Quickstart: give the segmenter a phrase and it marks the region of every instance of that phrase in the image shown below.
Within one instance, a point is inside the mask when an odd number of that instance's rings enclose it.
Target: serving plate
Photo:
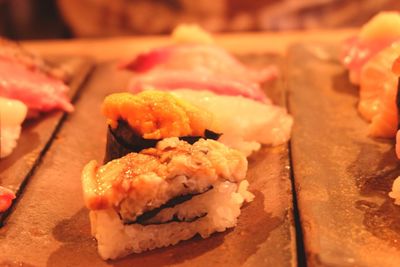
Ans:
[[[295,122],[291,142],[291,150],[296,192],[306,254],[309,266],[400,266],[400,207],[393,204],[393,200],[388,197],[394,179],[400,174],[400,166],[395,154],[393,140],[371,138],[367,136],[367,124],[357,113],[358,89],[349,83],[346,71],[339,61],[338,44],[298,44],[289,49],[288,64],[288,74],[289,106]]]
[[[97,65],[76,103],[76,111],[68,116],[60,129],[53,138],[52,144],[42,159],[20,199],[14,211],[9,217],[5,226],[0,229],[0,264],[27,264],[35,266],[212,266],[297,266],[296,243],[293,214],[288,145],[273,147],[264,147],[249,159],[248,179],[250,183],[250,190],[257,196],[253,202],[244,206],[237,227],[222,233],[216,233],[206,240],[196,237],[173,246],[139,254],[134,254],[120,260],[108,261],[101,260],[97,253],[96,242],[91,236],[88,210],[84,207],[81,190],[80,174],[84,165],[92,158],[102,162],[106,139],[106,122],[100,112],[100,107],[105,95],[124,90],[132,73],[117,70],[115,61]],[[271,55],[249,56],[242,58],[246,63],[259,66],[271,63],[282,63],[281,58]],[[284,104],[283,80],[281,79],[273,83],[267,84],[268,92],[275,101]]]

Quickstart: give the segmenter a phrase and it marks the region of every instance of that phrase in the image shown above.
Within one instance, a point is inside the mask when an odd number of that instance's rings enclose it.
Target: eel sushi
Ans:
[[[148,250],[173,245],[182,240],[187,240],[198,234],[205,239],[215,232],[221,232],[236,225],[243,203],[251,201],[255,197],[247,190],[248,184],[246,179],[247,165],[247,160],[241,153],[213,140],[200,139],[192,145],[175,137],[160,140],[155,147],[143,150],[138,153],[130,153],[121,158],[113,160],[102,166],[95,161],[89,162],[84,168],[82,175],[84,198],[86,205],[90,210],[90,217],[93,236],[98,240],[98,252],[103,259],[115,259],[131,253],[138,253]]]
[[[102,107],[102,112],[107,119],[108,129],[105,162],[121,157],[130,152],[138,152],[145,148],[154,147],[159,140],[169,137],[177,137],[190,143],[194,142],[201,138],[219,139],[220,134],[214,131],[218,130],[218,126],[214,121],[212,114],[197,107],[166,92],[151,90],[137,94],[125,93],[117,93],[107,96],[104,101]]]
[[[2,39],[0,39],[0,96],[14,99],[22,101],[28,107],[31,115],[40,112],[45,112],[58,109],[70,112],[74,109],[66,94],[69,89],[64,83],[66,76],[65,71],[50,66],[41,59],[31,54],[13,42]]]
[[[11,154],[16,145],[21,132],[21,123],[25,120],[27,113],[27,106],[23,103],[17,100],[9,99],[0,97],[0,158],[6,157]]]

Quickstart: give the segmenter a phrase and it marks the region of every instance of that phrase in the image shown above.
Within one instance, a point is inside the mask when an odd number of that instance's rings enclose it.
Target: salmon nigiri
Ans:
[[[360,77],[360,100],[358,105],[358,109],[360,113],[366,120],[371,121],[369,132],[371,136],[386,137],[393,137],[397,127],[397,114],[395,102],[397,89],[397,82],[396,75],[391,71],[393,62],[400,54],[400,42],[398,42],[393,44],[389,47],[383,50],[368,61],[362,69]]]

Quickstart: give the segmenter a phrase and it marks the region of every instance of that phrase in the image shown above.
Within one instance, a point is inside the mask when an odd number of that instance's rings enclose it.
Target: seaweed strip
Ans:
[[[173,217],[171,220],[163,222],[152,222],[148,223],[144,222],[138,222],[138,224],[146,226],[149,225],[159,225],[166,224],[174,222],[186,222],[190,223],[202,218],[208,215],[208,214],[206,211],[205,213],[201,213],[201,214],[195,217],[191,218],[185,218],[182,220],[179,219],[175,213]]]
[[[113,130],[110,126],[108,127],[107,138],[106,151],[104,161],[106,163],[114,159],[122,157],[129,153],[133,152],[137,153],[144,149],[155,147],[156,145],[161,139],[145,139],[133,131],[127,123],[123,120],[119,120],[117,128]],[[202,138],[217,140],[222,135],[206,129],[203,136],[183,136],[178,139],[183,140],[191,144],[195,143],[197,141]]]
[[[195,196],[203,194],[213,189],[213,187],[211,186],[203,192],[201,193],[182,195],[171,199],[164,204],[159,207],[152,210],[146,212],[137,217],[135,221],[131,222],[125,222],[125,224],[131,224],[135,223],[144,224],[149,220],[155,217],[158,213],[164,209],[168,208],[172,208],[178,205],[190,200]]]

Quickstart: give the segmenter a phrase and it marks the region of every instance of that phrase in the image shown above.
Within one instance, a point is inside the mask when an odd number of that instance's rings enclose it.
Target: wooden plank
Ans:
[[[256,196],[255,201],[243,207],[237,228],[222,233],[213,234],[209,239],[194,238],[170,247],[134,255],[115,261],[102,261],[97,253],[96,242],[91,236],[88,215],[88,210],[84,207],[81,190],[80,173],[85,163],[92,159],[102,160],[104,153],[106,133],[105,120],[100,113],[100,106],[105,96],[113,92],[124,90],[131,73],[116,71],[115,64],[107,63],[98,66],[76,104],[76,111],[68,117],[49,151],[44,157],[42,162],[21,199],[17,209],[10,217],[5,227],[0,230],[0,263],[28,264],[36,266],[180,266],[219,266],[223,265],[240,266],[296,266],[295,240],[293,226],[291,188],[287,145],[271,148],[265,147],[250,159],[249,177],[250,189]],[[278,82],[272,87],[282,91],[282,83]],[[271,57],[262,57],[261,64],[271,61]]]
[[[60,126],[65,116],[64,112],[60,111],[55,111],[41,116],[36,119],[32,119],[24,123],[22,132],[16,148],[11,155],[0,160],[0,185],[13,190],[16,194],[18,198],[29,178],[33,173],[41,158],[50,146],[52,137]],[[92,67],[92,61],[87,58],[81,58],[77,57],[73,58],[52,57],[48,59],[55,65],[61,66],[71,72],[71,78],[68,83],[70,88],[68,95],[73,101],[80,87]],[[11,210],[11,209],[6,212],[0,213],[0,227],[5,218]]]
[[[288,77],[290,108],[295,120],[291,147],[295,184],[307,258],[309,266],[400,266],[400,207],[394,205],[388,195],[393,181],[400,173],[399,163],[395,156],[393,140],[375,139],[367,137],[367,123],[361,119],[357,113],[358,90],[348,82],[347,73],[338,60],[338,46],[318,45],[298,45],[290,48]]]

